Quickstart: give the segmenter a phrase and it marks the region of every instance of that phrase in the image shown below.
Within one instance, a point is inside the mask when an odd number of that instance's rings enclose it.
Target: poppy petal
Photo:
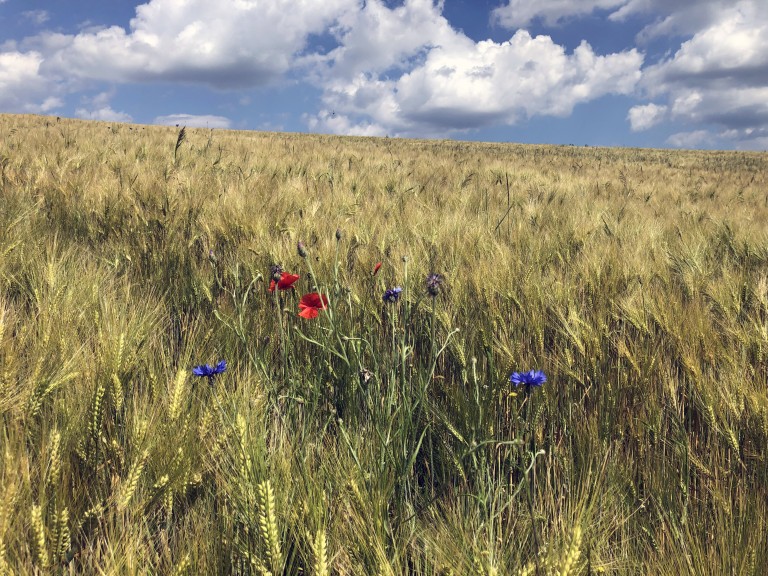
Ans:
[[[297,314],[301,317],[308,319],[313,319],[319,315],[318,309],[313,307],[305,307]]]
[[[291,274],[287,272],[283,272],[280,279],[277,284],[277,288],[280,290],[287,290],[293,287],[293,284],[301,277],[298,275]]]

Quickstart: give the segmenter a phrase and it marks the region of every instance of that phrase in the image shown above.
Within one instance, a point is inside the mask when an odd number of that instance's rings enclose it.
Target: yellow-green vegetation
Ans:
[[[768,568],[765,534],[768,511],[768,155],[755,153],[681,152],[374,139],[189,129],[150,127],[0,115],[0,574],[306,574],[310,575],[765,574]],[[299,298],[314,291],[328,296],[329,307],[310,320],[297,316]],[[512,386],[510,372],[543,369],[548,379],[541,387]],[[274,264],[299,277],[292,289],[268,291]],[[227,360],[226,372],[195,378],[193,367]],[[443,277],[430,296],[424,281],[430,272]]]

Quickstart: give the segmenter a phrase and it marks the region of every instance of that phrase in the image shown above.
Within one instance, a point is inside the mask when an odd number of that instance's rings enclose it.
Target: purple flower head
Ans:
[[[439,293],[444,280],[440,274],[430,273],[426,279],[426,286],[428,294],[432,297],[436,297]]]
[[[510,382],[516,386],[522,384],[526,386],[527,388],[540,386],[547,381],[547,378],[543,371],[539,370],[529,370],[531,371],[521,373],[517,372],[513,372],[510,376]]]
[[[386,290],[383,295],[383,301],[386,303],[394,303],[398,302],[401,293],[403,289],[399,286],[394,288]]]
[[[271,280],[275,282],[279,282],[281,278],[284,271],[281,265],[277,264],[273,264],[270,269],[270,276]]]
[[[226,360],[222,360],[214,366],[207,364],[195,366],[192,371],[193,375],[200,377],[207,377],[212,383],[216,375],[223,373],[226,369]]]

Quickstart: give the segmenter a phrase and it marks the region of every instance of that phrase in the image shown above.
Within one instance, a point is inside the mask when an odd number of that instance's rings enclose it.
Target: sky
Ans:
[[[607,146],[757,150],[768,150],[768,0],[150,0],[144,3],[125,0],[0,0],[0,112],[41,114],[119,122],[217,128],[419,138]]]

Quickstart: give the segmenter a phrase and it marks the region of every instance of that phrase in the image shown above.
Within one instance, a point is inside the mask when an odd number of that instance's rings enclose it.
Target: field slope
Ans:
[[[395,140],[138,126],[0,114],[0,574],[305,574],[310,575],[759,574],[767,573],[768,453],[768,155],[742,152],[683,152]],[[547,374],[542,386],[513,385],[510,374],[537,369]],[[223,373],[196,376],[193,367],[223,361]]]

